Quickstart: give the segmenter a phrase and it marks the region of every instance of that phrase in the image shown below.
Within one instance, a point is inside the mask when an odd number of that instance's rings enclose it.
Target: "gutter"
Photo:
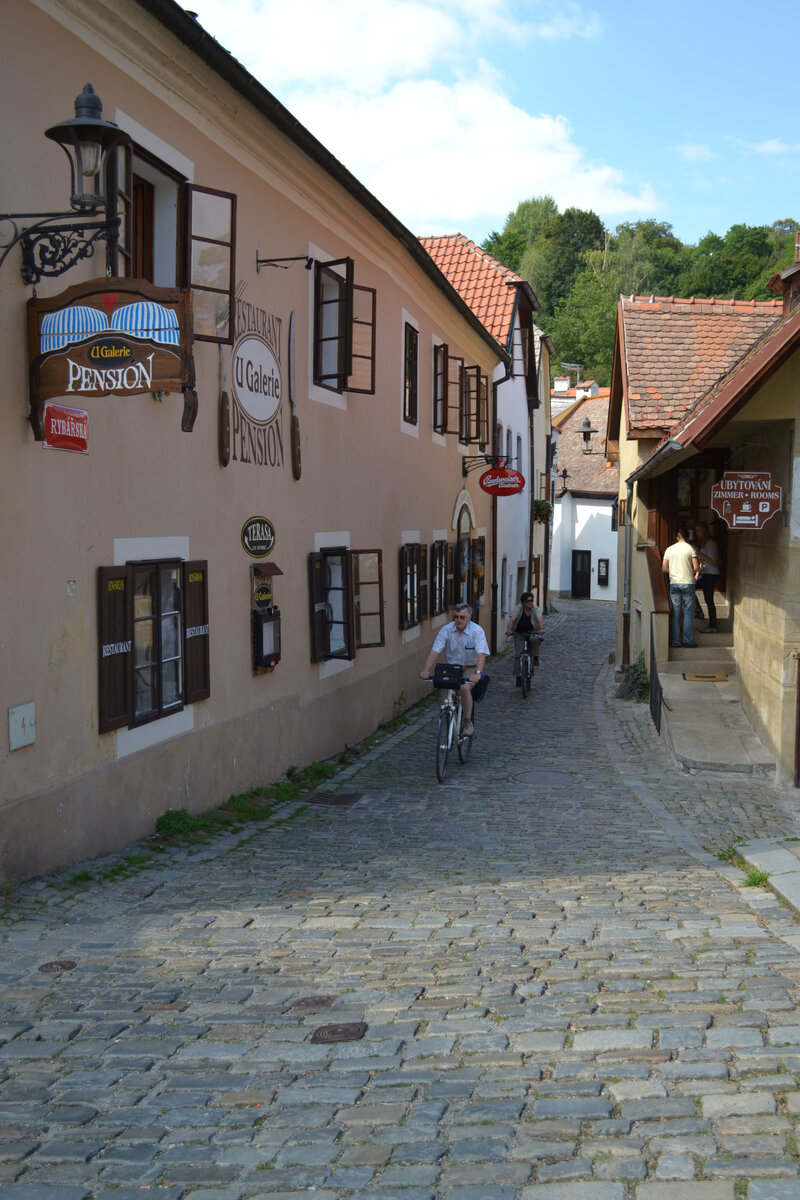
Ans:
[[[209,34],[195,18],[173,0],[134,0],[137,4],[243,97],[256,110],[289,139],[309,158],[324,170],[401,243],[416,263],[446,297],[471,327],[507,367],[511,360],[442,273],[414,234],[406,227],[307,129],[240,63]]]
[[[660,466],[665,460],[680,452],[684,451],[687,447],[675,439],[671,438],[660,446],[651,456],[627,477],[626,483],[630,485],[651,474],[656,466]]]

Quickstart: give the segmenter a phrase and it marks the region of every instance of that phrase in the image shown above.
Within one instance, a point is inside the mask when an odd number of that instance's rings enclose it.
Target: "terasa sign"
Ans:
[[[723,478],[713,485],[711,491],[711,507],[731,529],[750,529],[759,530],[782,506],[782,487],[773,482],[770,471],[734,471],[724,473]]]
[[[479,480],[479,487],[492,496],[504,496],[516,494],[522,491],[525,486],[525,478],[517,471],[507,467],[503,466],[493,468],[483,474]]]
[[[242,528],[241,539],[243,547],[250,556],[256,558],[264,558],[270,554],[275,544],[275,530],[271,521],[263,516],[254,516],[247,520]]]

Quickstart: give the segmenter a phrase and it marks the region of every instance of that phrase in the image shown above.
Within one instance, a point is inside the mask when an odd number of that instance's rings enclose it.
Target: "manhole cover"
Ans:
[[[298,998],[291,1003],[291,1010],[299,1012],[308,1012],[330,1007],[337,998],[337,994],[322,994],[302,997]]]
[[[59,973],[75,969],[76,963],[70,960],[54,960],[43,964],[38,968],[40,972],[47,973]]]
[[[361,799],[362,794],[357,792],[339,792],[311,791],[303,799],[309,803],[337,807],[349,807],[353,805]]]
[[[363,1037],[367,1029],[367,1025],[362,1022],[331,1024],[318,1027],[312,1035],[310,1041],[314,1043],[334,1043],[357,1040]]]
[[[574,777],[565,772],[541,770],[522,774],[515,777],[516,781],[536,786],[555,787],[575,785]]]

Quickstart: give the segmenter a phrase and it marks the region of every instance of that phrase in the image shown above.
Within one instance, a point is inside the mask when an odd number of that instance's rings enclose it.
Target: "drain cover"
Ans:
[[[70,960],[54,960],[43,964],[38,968],[40,972],[49,973],[59,973],[75,969],[76,963]]]
[[[328,792],[316,790],[308,793],[303,799],[309,803],[337,807],[349,807],[353,805],[361,798],[362,794],[357,792]]]
[[[308,1012],[330,1007],[337,998],[337,994],[322,994],[318,995],[312,995],[298,998],[291,1003],[291,1010],[301,1012]]]
[[[362,1022],[331,1024],[318,1027],[312,1035],[310,1041],[314,1043],[334,1043],[357,1040],[363,1037],[367,1029],[367,1025]]]

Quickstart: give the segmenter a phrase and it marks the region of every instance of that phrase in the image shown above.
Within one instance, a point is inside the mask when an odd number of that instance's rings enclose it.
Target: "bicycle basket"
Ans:
[[[459,688],[462,682],[463,669],[460,665],[440,664],[435,665],[434,673],[432,678],[434,687],[453,689]]]

